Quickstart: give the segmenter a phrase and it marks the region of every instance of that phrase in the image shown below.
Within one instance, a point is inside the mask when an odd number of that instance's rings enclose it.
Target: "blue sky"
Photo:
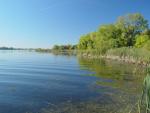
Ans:
[[[123,15],[130,13],[135,13],[137,12],[142,14],[146,19],[150,21],[150,10],[149,6],[150,4],[150,0],[0,0],[0,46],[9,46],[27,48],[39,48],[37,47],[47,48],[51,47],[55,44],[66,44],[70,43],[73,44],[77,43],[81,35],[96,30],[99,26],[103,24],[107,24],[115,22],[117,17]]]

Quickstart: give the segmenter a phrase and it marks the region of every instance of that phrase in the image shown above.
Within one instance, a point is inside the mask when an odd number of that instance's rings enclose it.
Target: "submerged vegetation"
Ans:
[[[138,65],[135,72],[134,69],[135,68],[134,64],[128,65],[129,64],[124,64],[121,62],[112,61],[101,59],[86,59],[80,57],[78,60],[81,69],[84,70],[84,69],[95,73],[91,73],[83,75],[84,76],[96,76],[101,78],[99,80],[98,78],[95,82],[88,86],[90,90],[95,91],[99,93],[99,95],[90,98],[86,100],[82,100],[74,101],[71,99],[64,102],[57,103],[53,104],[54,103],[49,103],[47,107],[41,109],[41,113],[146,113],[144,108],[145,104],[141,104],[143,105],[142,107],[139,103],[139,99],[142,88],[142,80],[145,76],[140,76],[144,74],[144,73],[143,69],[139,66]],[[139,77],[139,79],[135,78]]]
[[[107,94],[95,99],[84,102],[73,102],[69,101],[64,103],[60,103],[59,105],[53,105],[50,104],[48,107],[41,110],[41,113],[138,113],[138,109],[137,111],[132,105],[132,101],[130,104],[126,104],[128,100],[132,97],[127,96],[129,95],[121,96],[118,92],[116,95],[112,94]],[[105,100],[104,99],[105,96]],[[105,103],[103,102],[105,101]]]

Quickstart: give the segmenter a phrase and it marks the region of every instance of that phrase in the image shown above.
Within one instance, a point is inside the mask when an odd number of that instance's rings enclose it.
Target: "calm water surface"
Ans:
[[[24,51],[0,51],[0,113],[105,113],[113,113],[117,112],[120,113],[125,110],[131,109],[132,108],[126,105],[133,105],[136,103],[137,99],[141,92],[141,87],[142,79],[141,75],[143,74],[139,67],[133,65],[129,65],[121,63],[117,63],[116,61],[92,60],[78,58],[75,56],[69,56],[57,55]]]

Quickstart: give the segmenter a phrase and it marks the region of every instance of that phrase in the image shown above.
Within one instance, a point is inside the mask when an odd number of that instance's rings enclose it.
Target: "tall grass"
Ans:
[[[143,84],[143,88],[141,101],[141,105],[144,106],[145,110],[145,113],[149,113],[150,111],[150,74],[147,74],[147,75],[144,80]]]
[[[106,52],[107,57],[108,56],[116,56],[121,59],[123,59],[136,63],[140,63],[149,64],[150,62],[150,51],[144,49],[138,48],[134,48],[122,47],[124,48],[121,48],[111,49]]]
[[[116,48],[107,50],[105,53],[103,53],[98,50],[78,50],[77,53],[79,56],[84,56],[90,58],[103,58],[101,57],[106,58],[120,60],[122,60],[133,63],[146,65],[150,64],[150,51],[149,51],[145,49],[139,48],[127,47],[124,47],[120,48]]]

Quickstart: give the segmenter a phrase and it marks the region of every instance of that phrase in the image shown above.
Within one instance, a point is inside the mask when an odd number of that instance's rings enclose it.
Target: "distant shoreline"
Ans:
[[[20,48],[8,47],[0,47],[0,50],[35,50],[37,49],[29,48]]]

